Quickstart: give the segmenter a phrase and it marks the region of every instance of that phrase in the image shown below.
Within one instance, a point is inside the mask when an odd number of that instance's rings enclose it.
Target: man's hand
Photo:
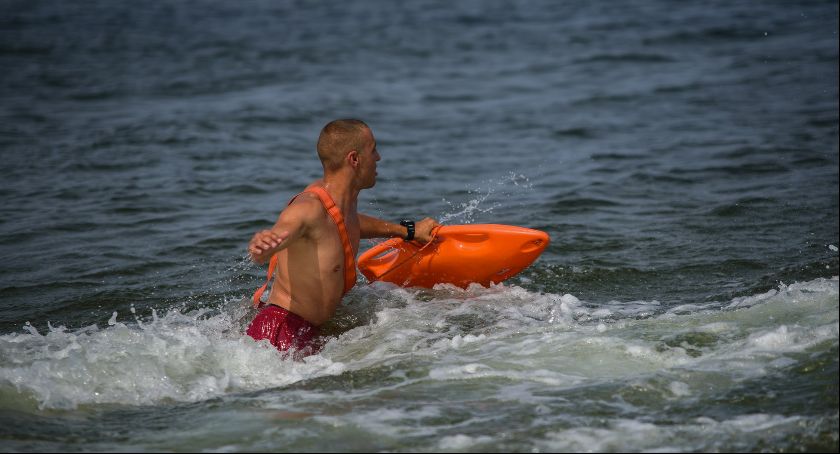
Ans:
[[[290,236],[288,231],[278,234],[271,230],[264,230],[255,233],[250,242],[248,249],[251,259],[258,264],[262,264],[268,261],[276,249]]]
[[[424,244],[432,240],[432,230],[441,225],[435,220],[427,217],[427,218],[415,223],[415,236],[414,240]]]

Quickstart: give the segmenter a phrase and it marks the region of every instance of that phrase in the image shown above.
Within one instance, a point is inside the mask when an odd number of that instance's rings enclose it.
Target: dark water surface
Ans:
[[[279,2],[267,1],[51,2],[26,0],[0,4],[0,451],[58,450],[355,451],[838,451],[838,3],[831,1],[639,2]],[[246,259],[245,247],[253,231],[268,227],[288,198],[321,174],[313,146],[326,121],[358,117],[372,125],[382,155],[377,186],[362,194],[362,211],[388,219],[431,215],[447,223],[504,223],[546,230],[553,241],[539,261],[516,278],[493,288],[400,289],[381,284],[356,287],[325,331],[332,337],[321,354],[296,364],[241,335],[252,314],[245,300],[264,272]]]

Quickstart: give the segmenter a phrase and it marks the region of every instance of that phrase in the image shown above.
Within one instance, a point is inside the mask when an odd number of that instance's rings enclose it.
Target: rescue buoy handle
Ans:
[[[376,280],[381,280],[382,277],[387,275],[415,257],[426,248],[430,245],[434,243],[437,237],[439,229],[444,226],[439,225],[439,226],[433,228],[431,232],[431,238],[429,242],[419,248],[410,256],[397,265],[392,267],[387,271],[378,276],[376,276]],[[371,281],[368,285],[372,284],[375,281]]]

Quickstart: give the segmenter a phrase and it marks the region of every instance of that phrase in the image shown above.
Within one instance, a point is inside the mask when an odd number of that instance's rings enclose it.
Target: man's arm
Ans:
[[[377,218],[359,213],[360,229],[361,238],[385,238],[396,237],[405,238],[408,233],[406,227]],[[415,224],[415,240],[424,243],[431,241],[432,237],[432,230],[439,225],[436,220],[430,218],[426,218]]]
[[[320,202],[302,196],[282,211],[273,227],[268,230],[263,230],[255,233],[250,242],[248,249],[251,259],[258,264],[264,264],[276,253],[290,246],[296,240],[305,234],[312,223],[321,212]]]

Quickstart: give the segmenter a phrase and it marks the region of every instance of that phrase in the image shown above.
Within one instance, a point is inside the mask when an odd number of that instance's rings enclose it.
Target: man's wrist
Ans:
[[[400,225],[406,228],[406,235],[402,237],[406,241],[410,241],[414,239],[415,235],[415,225],[414,221],[410,220],[400,220]]]

